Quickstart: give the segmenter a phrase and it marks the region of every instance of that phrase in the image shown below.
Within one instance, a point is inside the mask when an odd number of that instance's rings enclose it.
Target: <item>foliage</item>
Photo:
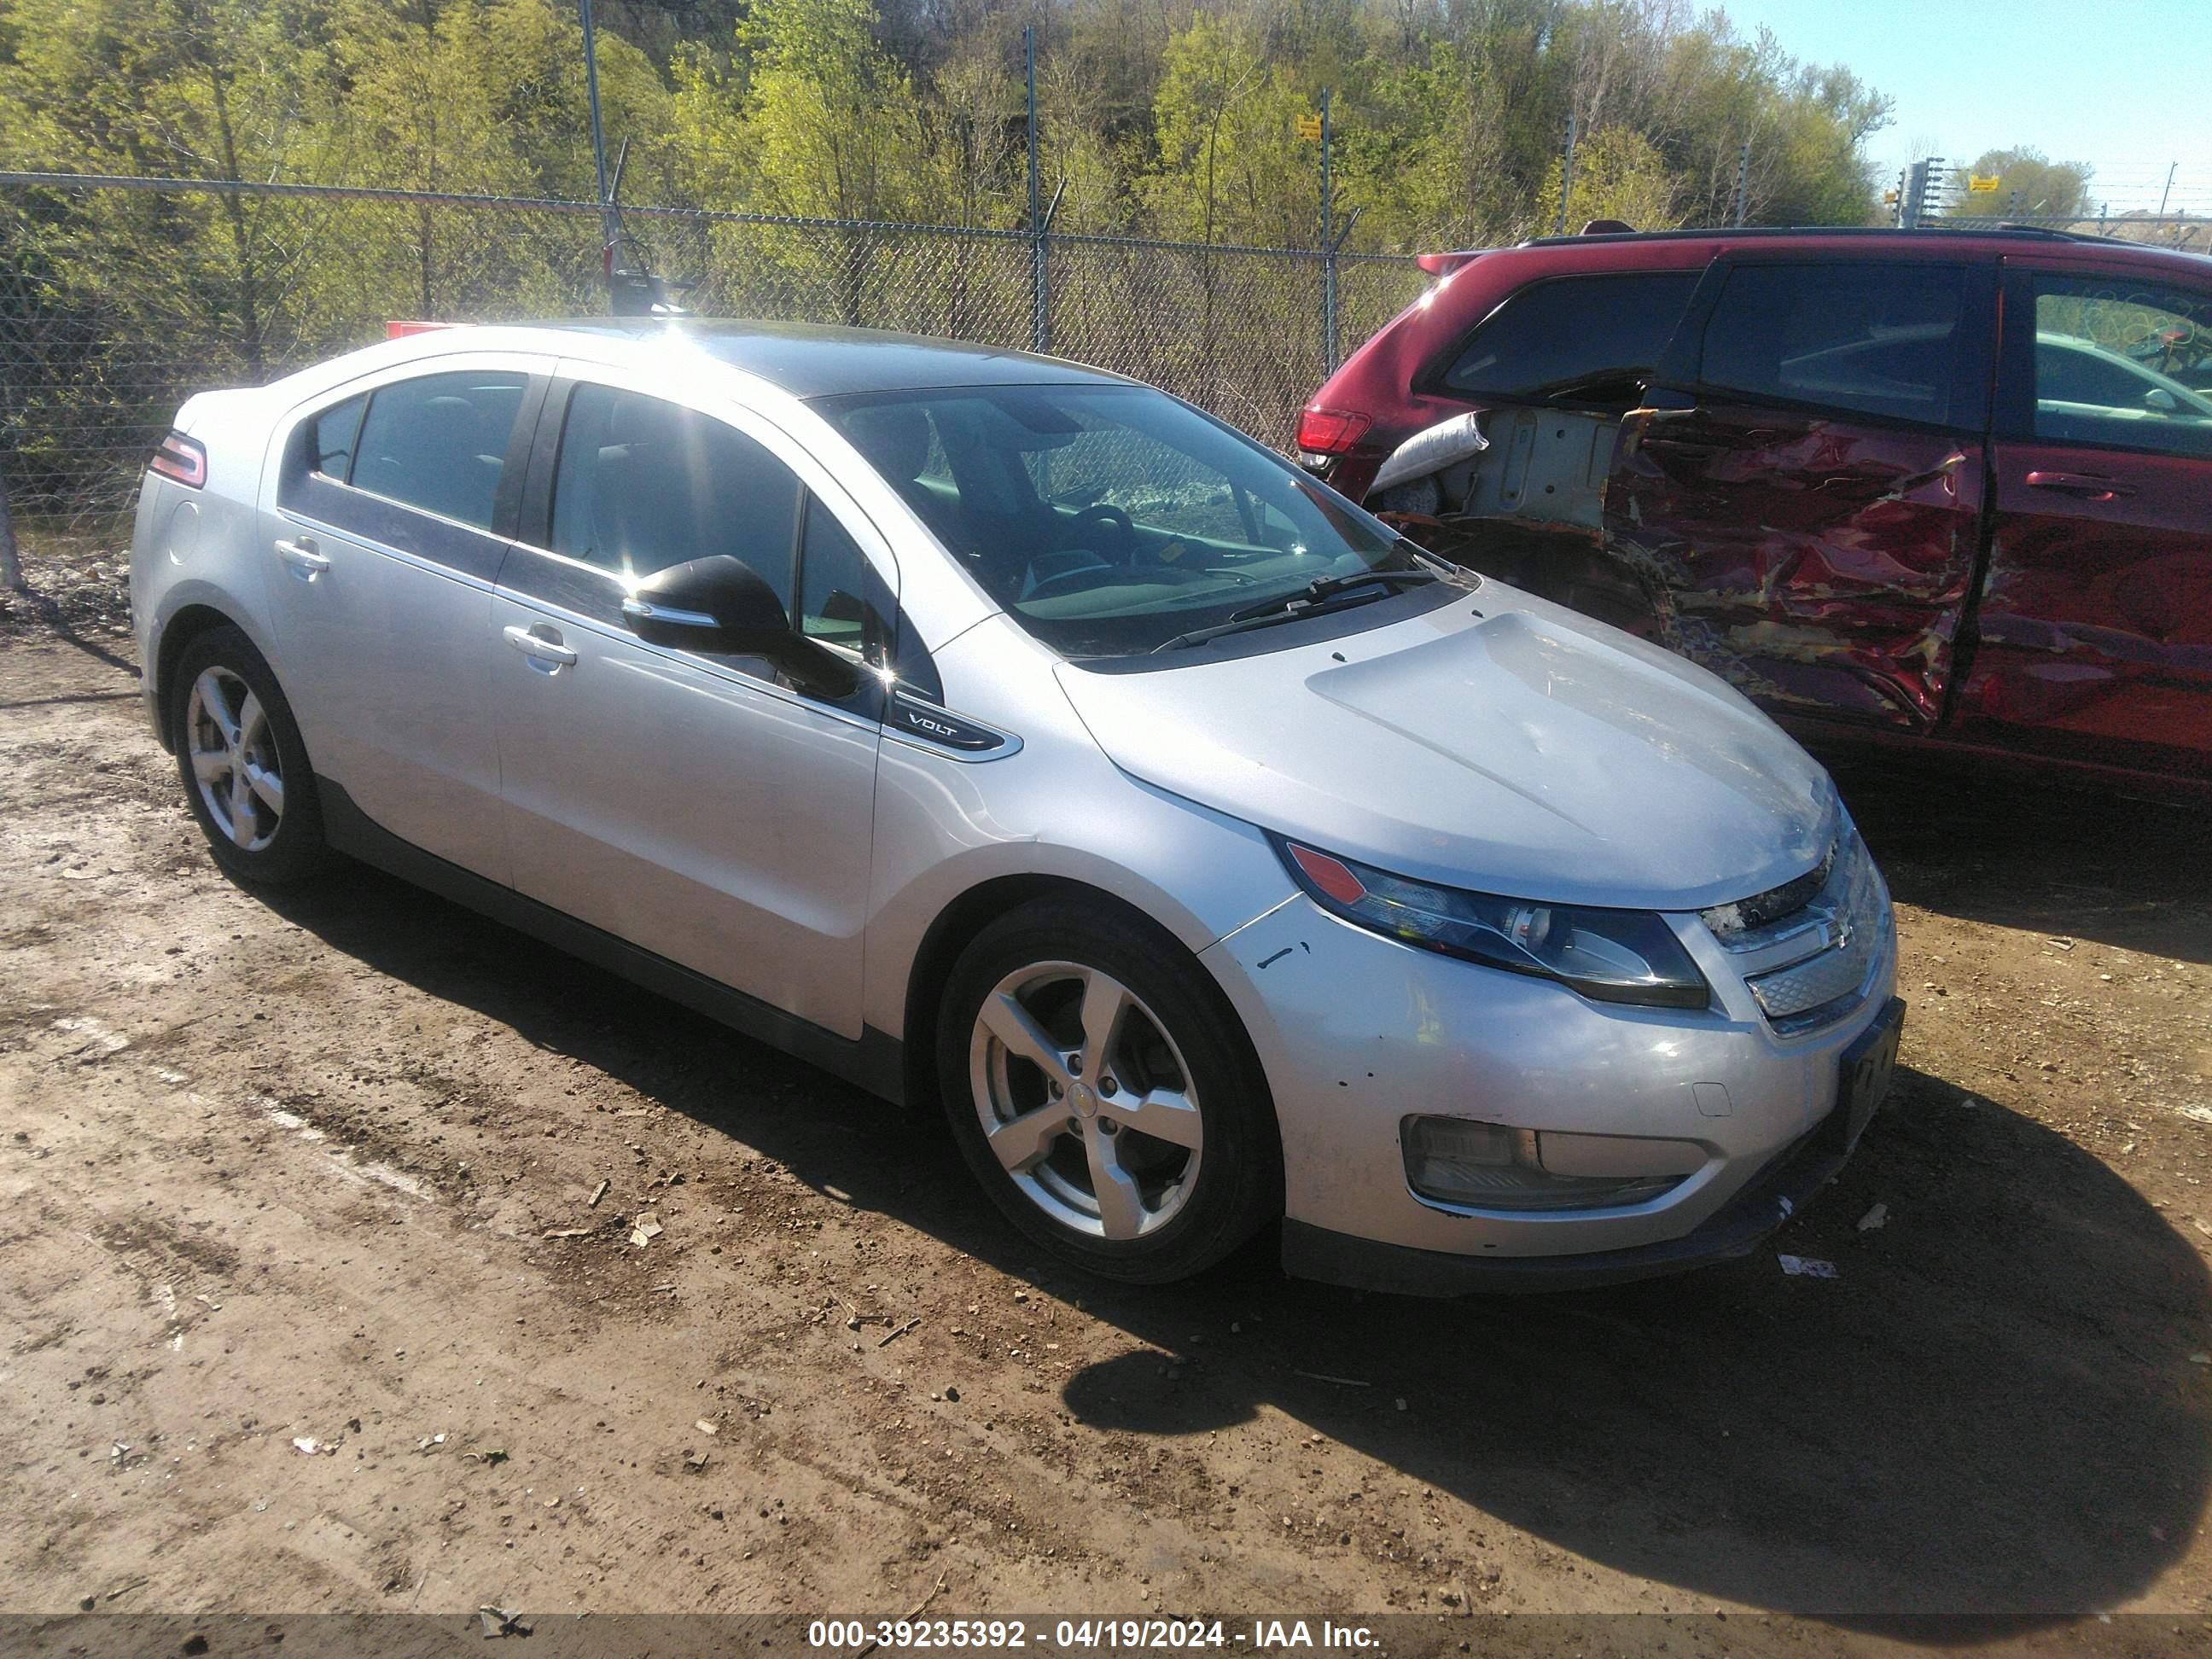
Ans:
[[[1957,170],[1954,195],[1960,211],[2009,216],[2069,218],[2085,215],[2088,210],[2088,185],[2093,169],[2080,162],[2053,162],[2039,149],[2026,146],[1984,152],[1966,168]],[[1973,175],[1997,178],[1999,184],[1995,195],[1977,197],[1967,192],[1968,179]]]

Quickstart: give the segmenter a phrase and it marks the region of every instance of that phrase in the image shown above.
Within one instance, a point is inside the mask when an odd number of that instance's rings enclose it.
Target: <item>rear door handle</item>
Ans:
[[[507,626],[503,630],[504,637],[512,647],[536,661],[556,666],[574,665],[578,660],[578,653],[562,644],[557,633],[551,633],[550,637],[519,626]]]
[[[2106,476],[2040,470],[2027,472],[2025,482],[2028,487],[2050,489],[2095,501],[2102,501],[2134,495],[2135,489]]]
[[[276,550],[295,574],[308,581],[331,569],[331,561],[319,551],[313,538],[302,537],[296,540],[279,539],[274,543]]]

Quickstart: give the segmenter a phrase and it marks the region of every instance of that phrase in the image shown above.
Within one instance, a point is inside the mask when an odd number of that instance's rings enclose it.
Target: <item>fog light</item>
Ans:
[[[1547,1211],[1620,1207],[1645,1202],[1674,1188],[1704,1162],[1703,1151],[1693,1142],[1639,1138],[1559,1134],[1439,1116],[1408,1116],[1401,1123],[1401,1145],[1408,1183],[1419,1195],[1440,1203],[1489,1210]]]

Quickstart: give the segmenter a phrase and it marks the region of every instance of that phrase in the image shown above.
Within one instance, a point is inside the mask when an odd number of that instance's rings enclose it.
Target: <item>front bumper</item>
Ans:
[[[1285,1224],[1282,1252],[1285,1271],[1296,1277],[1370,1291],[1429,1297],[1568,1291],[1631,1282],[1742,1257],[1758,1247],[1841,1170],[1853,1151],[1864,1119],[1852,1121],[1854,1103],[1840,1100],[1813,1130],[1769,1164],[1705,1222],[1679,1238],[1582,1255],[1505,1258],[1473,1256],[1379,1243],[1290,1220]],[[1905,1004],[1893,998],[1881,1018],[1901,1024]]]
[[[1818,1130],[1837,1109],[1843,1054],[1885,1014],[1895,985],[1895,942],[1886,924],[1859,1002],[1844,1017],[1806,1035],[1785,1035],[1770,1024],[1724,951],[1694,921],[1677,931],[1714,989],[1714,1006],[1698,1013],[1594,1003],[1553,982],[1490,969],[1410,947],[1340,921],[1299,896],[1215,945],[1204,957],[1245,1022],[1269,1081],[1281,1130],[1285,1178],[1285,1265],[1300,1276],[1373,1287],[1453,1291],[1596,1283],[1669,1271],[1747,1252],[1797,1203],[1836,1172],[1849,1146],[1823,1151]],[[1400,1125],[1413,1114],[1457,1116],[1540,1132],[1679,1139],[1698,1146],[1704,1162],[1676,1187],[1644,1203],[1615,1208],[1520,1213],[1454,1207],[1417,1196],[1407,1182]]]

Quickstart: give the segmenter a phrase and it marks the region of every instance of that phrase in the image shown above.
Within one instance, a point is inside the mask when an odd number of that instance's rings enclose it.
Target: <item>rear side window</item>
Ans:
[[[357,395],[317,414],[306,423],[306,453],[309,470],[339,483],[347,482],[351,469],[356,441],[368,400],[367,394]]]
[[[1573,401],[1577,394],[1593,402],[1632,402],[1653,373],[1698,283],[1697,271],[1579,276],[1538,283],[1511,296],[1477,328],[1443,378],[1447,388],[1463,394]]]
[[[599,385],[583,385],[571,396],[555,477],[551,531],[552,550],[626,577],[642,577],[676,563],[715,554],[730,554],[744,562],[775,591],[788,614],[793,607],[794,550],[801,487],[795,475],[757,442],[711,416],[661,399]]]
[[[353,486],[482,530],[490,529],[501,474],[527,379],[519,373],[465,371],[428,375],[377,388],[370,398],[366,417],[361,423],[350,478]]]
[[[2130,280],[2081,280],[2039,273],[2034,276],[2033,437],[2047,441],[2089,444],[2149,453],[2212,458],[2212,295]]]
[[[1832,409],[1942,425],[1952,423],[1958,362],[1970,307],[1968,272],[1954,267],[1832,264],[1743,266],[1731,270],[1704,332],[1700,380],[1708,386]]]

